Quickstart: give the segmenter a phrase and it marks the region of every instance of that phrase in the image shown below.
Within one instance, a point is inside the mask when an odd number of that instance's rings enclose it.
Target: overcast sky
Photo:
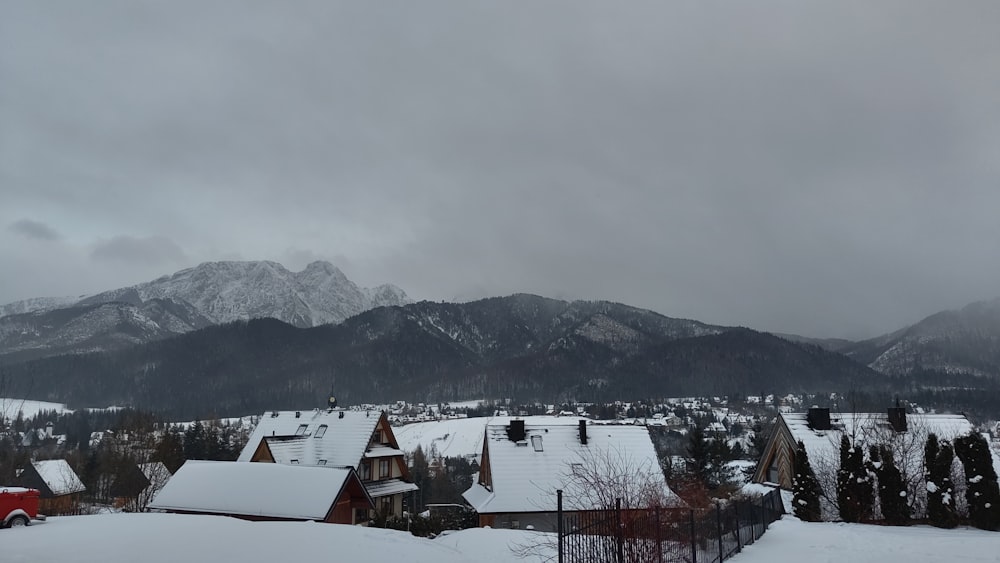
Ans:
[[[139,283],[204,261],[270,259],[297,271],[314,259],[330,260],[363,287],[394,282],[415,299],[461,300],[523,292],[570,299],[609,299],[701,321],[826,337],[868,337],[896,329],[934,312],[1000,296],[1000,2],[844,1],[652,2],[292,1],[0,1],[0,304],[28,297],[82,294]]]

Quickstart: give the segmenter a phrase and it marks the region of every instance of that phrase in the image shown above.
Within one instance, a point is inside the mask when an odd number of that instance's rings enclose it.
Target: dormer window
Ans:
[[[325,424],[319,426],[314,435],[315,438],[322,438],[325,434],[327,430],[328,426]]]
[[[317,465],[322,466],[328,465],[327,464],[327,460],[325,459],[320,459],[319,461],[318,459]]]
[[[290,462],[290,464],[294,465],[298,465],[299,464],[299,460],[297,459],[291,459]]]
[[[299,425],[295,433],[296,436],[300,436],[304,435],[309,425],[305,424],[300,424],[302,425]]]

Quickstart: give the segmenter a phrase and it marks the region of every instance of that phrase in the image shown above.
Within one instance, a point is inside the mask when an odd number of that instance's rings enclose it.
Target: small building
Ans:
[[[181,467],[150,504],[149,508],[184,514],[202,514],[221,515],[254,521],[312,521],[343,524],[356,524],[356,511],[372,509],[373,503],[354,470],[349,468],[291,466],[278,464],[202,461],[190,460]]]
[[[419,488],[411,481],[403,452],[399,448],[385,412],[331,408],[323,410],[301,411],[276,411],[265,413],[255,428],[237,462],[261,462],[302,466],[351,468],[356,471],[370,496],[375,500],[375,510],[386,516],[402,517],[404,495]],[[358,522],[368,521],[373,515],[366,510],[355,517]]]
[[[109,491],[115,507],[126,511],[137,512],[145,510],[150,501],[154,498],[169,480],[171,476],[170,472],[162,462],[150,462],[139,464],[130,464],[121,468],[115,475]]]
[[[86,488],[76,473],[63,458],[54,460],[34,461],[25,467],[18,470],[17,484],[25,487],[39,489],[40,493],[39,512],[48,515],[62,515],[77,514],[79,510],[79,503],[81,494]]]
[[[641,489],[645,493],[639,502],[655,502],[662,506],[677,506],[683,503],[667,485],[647,428],[630,425],[594,425],[585,420],[568,420],[549,417],[529,417],[525,419],[494,420],[486,426],[478,481],[462,495],[478,513],[480,526],[508,528],[531,528],[541,531],[554,531],[556,527],[557,490],[564,490],[564,507],[571,512],[608,508],[617,497],[625,497]],[[586,490],[595,478],[605,490]],[[630,510],[651,508],[647,506],[627,506]]]

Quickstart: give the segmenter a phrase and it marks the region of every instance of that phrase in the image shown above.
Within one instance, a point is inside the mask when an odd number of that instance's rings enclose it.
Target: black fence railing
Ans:
[[[687,509],[665,508],[637,509],[622,508],[619,500],[615,506],[599,510],[563,511],[561,490],[557,493],[558,563],[671,563],[676,562],[699,563],[720,563],[741,551],[743,546],[752,544],[766,532],[769,524],[781,518],[784,511],[779,490],[774,490],[759,498],[731,501],[706,509]]]

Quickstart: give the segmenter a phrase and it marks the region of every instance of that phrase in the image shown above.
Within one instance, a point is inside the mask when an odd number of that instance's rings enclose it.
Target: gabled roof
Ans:
[[[305,520],[324,520],[350,479],[358,480],[354,469],[346,468],[290,466],[281,464],[220,462],[191,460],[186,462],[168,482],[149,506],[156,509],[189,512],[197,512]]]
[[[87,489],[65,459],[56,459],[54,460],[36,461],[31,463],[39,476],[54,496],[58,496],[76,493],[85,491]]]
[[[587,445],[581,444],[577,420],[568,421],[547,417],[530,417],[525,420],[525,439],[515,442],[508,437],[507,428],[511,419],[496,419],[486,426],[484,449],[484,471],[488,462],[491,485],[487,487],[478,482],[462,495],[480,513],[555,512],[557,489],[567,489],[575,464],[585,463],[589,456],[605,456],[620,457],[629,467],[653,474],[664,498],[680,500],[666,485],[648,430],[644,427],[629,425],[587,425]],[[574,506],[579,509],[600,507]]]
[[[815,430],[809,427],[808,414],[804,413],[783,413],[779,415],[790,435],[793,447],[799,441],[803,442],[812,465],[826,464],[832,467],[839,467],[841,436],[846,435],[854,442],[859,442],[864,446],[875,444],[897,444],[895,451],[909,454],[905,460],[896,460],[898,464],[904,465],[910,474],[922,473],[924,449],[928,434],[935,433],[939,439],[952,441],[961,436],[970,434],[975,428],[964,415],[948,414],[906,414],[907,431],[895,433],[889,422],[887,413],[830,413],[831,428],[827,430]],[[993,452],[994,465],[1000,475],[1000,454]]]
[[[241,462],[249,462],[264,439],[276,463],[291,464],[293,459],[299,465],[322,465],[336,467],[356,467],[364,455],[382,414],[378,411],[358,411],[333,409],[329,410],[265,412],[250,436],[247,445],[237,459]]]

